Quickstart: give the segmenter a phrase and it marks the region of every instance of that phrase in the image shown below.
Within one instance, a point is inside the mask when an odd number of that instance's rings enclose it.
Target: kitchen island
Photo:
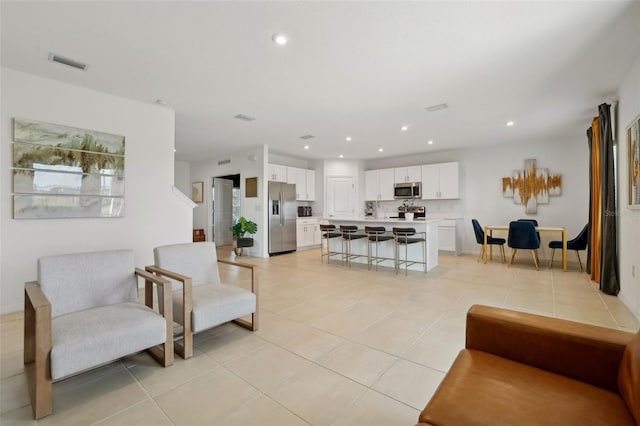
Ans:
[[[438,226],[439,220],[421,219],[408,220],[395,218],[381,219],[347,219],[329,218],[327,220],[329,224],[334,224],[338,228],[342,225],[356,225],[363,234],[365,226],[384,226],[390,234],[393,227],[409,227],[413,228],[418,232],[426,232],[426,256],[427,264],[426,271],[429,271],[438,266]],[[351,253],[364,256],[352,259],[352,262],[362,263],[367,264],[367,238],[362,238],[351,241]],[[394,241],[378,242],[378,256],[390,259],[394,258]],[[422,244],[411,244],[407,246],[409,260],[422,261]],[[330,238],[329,241],[331,251],[341,251],[342,238]],[[394,267],[394,260],[386,260],[379,263],[379,266]],[[409,270],[423,271],[423,265],[419,264],[409,265]],[[404,247],[402,250],[402,258],[404,258]]]

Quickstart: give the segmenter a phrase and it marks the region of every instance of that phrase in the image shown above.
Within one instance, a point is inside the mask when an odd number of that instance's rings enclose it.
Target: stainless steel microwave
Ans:
[[[406,182],[404,183],[396,183],[394,186],[394,199],[420,199],[422,196],[421,186],[421,182]]]

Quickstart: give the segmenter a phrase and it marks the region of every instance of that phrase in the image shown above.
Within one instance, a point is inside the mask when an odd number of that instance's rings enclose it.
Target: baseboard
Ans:
[[[14,313],[21,312],[24,310],[24,306],[21,304],[14,304],[16,305],[12,305],[0,306],[0,315],[4,315]]]
[[[640,309],[636,308],[633,307],[630,301],[626,298],[626,294],[622,292],[618,294],[618,297],[634,316],[640,323]]]

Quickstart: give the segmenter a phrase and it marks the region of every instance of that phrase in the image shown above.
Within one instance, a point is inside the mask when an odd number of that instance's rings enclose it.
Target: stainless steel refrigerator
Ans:
[[[269,182],[269,204],[268,208],[269,226],[269,255],[286,252],[295,251],[297,247],[296,232],[296,215],[297,211],[295,185],[277,182]]]

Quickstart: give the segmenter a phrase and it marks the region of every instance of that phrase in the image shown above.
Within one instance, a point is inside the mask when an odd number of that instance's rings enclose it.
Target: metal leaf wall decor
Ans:
[[[521,204],[525,205],[525,213],[529,214],[533,214],[537,213],[537,204],[549,204],[549,196],[561,196],[562,178],[560,174],[549,174],[548,168],[538,168],[535,159],[526,159],[524,169],[514,170],[512,177],[502,177],[502,193],[505,198],[513,198],[515,204]]]

